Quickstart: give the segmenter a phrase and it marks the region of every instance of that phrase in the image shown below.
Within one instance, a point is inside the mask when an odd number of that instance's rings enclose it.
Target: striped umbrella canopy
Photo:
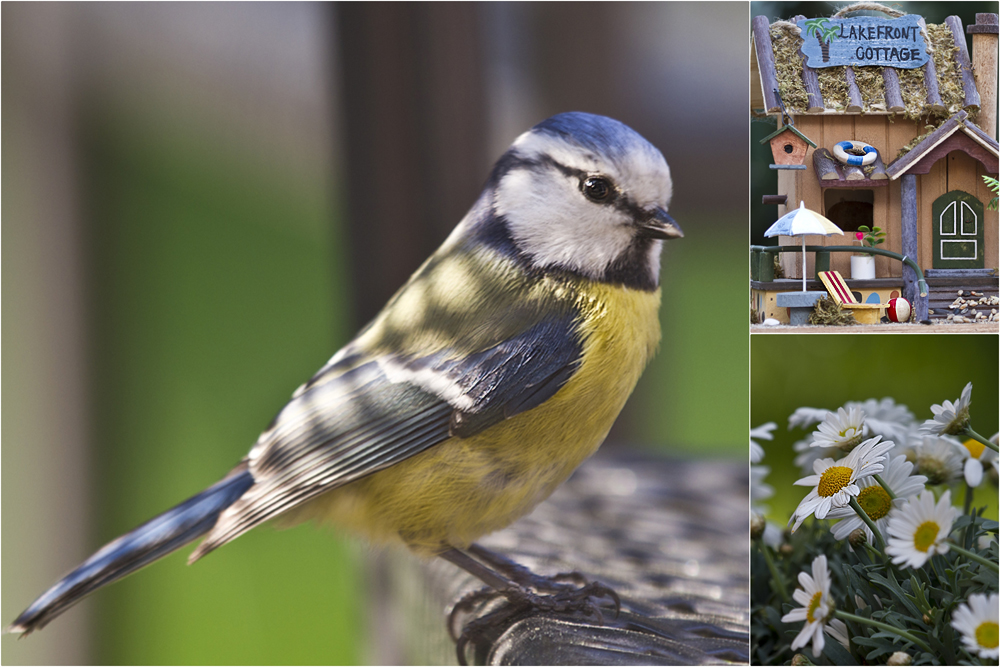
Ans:
[[[844,233],[838,226],[825,217],[804,207],[804,201],[800,201],[800,207],[786,214],[777,220],[765,233],[764,237],[785,236],[802,236],[802,291],[806,291],[806,264],[805,235],[819,235],[828,236],[836,234],[843,235]]]

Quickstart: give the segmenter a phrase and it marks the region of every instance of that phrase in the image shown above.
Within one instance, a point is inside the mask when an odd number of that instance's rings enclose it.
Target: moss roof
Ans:
[[[955,44],[951,28],[946,24],[927,24],[925,37],[933,62],[943,109],[929,106],[924,81],[925,68],[909,69],[894,69],[898,77],[905,110],[900,114],[914,119],[930,115],[942,120],[961,110],[965,99],[961,68],[956,56],[960,49]],[[769,31],[774,57],[775,76],[781,98],[789,114],[807,113],[808,99],[802,77],[806,64],[799,50],[803,40],[797,27],[786,21],[778,21],[770,25]],[[862,103],[861,113],[883,113],[887,112],[883,66],[853,67]],[[846,113],[849,100],[845,66],[815,69],[825,111]],[[978,108],[969,108],[970,115],[978,112]]]

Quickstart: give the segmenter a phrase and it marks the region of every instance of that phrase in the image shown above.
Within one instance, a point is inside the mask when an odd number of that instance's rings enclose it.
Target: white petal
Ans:
[[[972,487],[978,487],[982,481],[983,477],[983,468],[981,462],[977,459],[971,457],[965,461],[964,474],[967,484]]]

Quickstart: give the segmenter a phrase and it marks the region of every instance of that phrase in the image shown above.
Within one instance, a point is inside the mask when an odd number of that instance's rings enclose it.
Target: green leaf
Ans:
[[[836,665],[846,665],[855,664],[856,660],[851,655],[838,641],[827,635],[823,651],[821,652]]]

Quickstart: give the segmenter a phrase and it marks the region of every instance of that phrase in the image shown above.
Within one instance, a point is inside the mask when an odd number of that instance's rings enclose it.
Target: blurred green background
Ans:
[[[763,463],[771,469],[766,481],[776,492],[766,503],[770,508],[769,518],[783,526],[809,488],[793,486],[793,482],[803,476],[794,462],[793,444],[812,432],[798,428],[789,432],[787,419],[799,406],[835,410],[849,400],[860,401],[890,397],[909,408],[919,422],[932,418],[931,405],[957,400],[967,382],[973,382],[971,412],[973,428],[987,439],[998,431],[998,337],[993,334],[938,335],[871,335],[753,335],[751,343],[751,422],[754,427],[772,421],[778,425],[772,441],[759,441],[766,451]],[[987,516],[997,519],[997,487],[987,479],[974,494],[976,506],[989,505]],[[957,502],[964,498],[961,484],[955,495]]]
[[[640,443],[671,456],[745,456],[747,335],[744,291],[747,188],[745,70],[746,3],[441,5],[185,4],[2,4],[2,251],[5,420],[2,477],[2,612],[5,623],[95,548],[219,479],[245,452],[298,385],[326,361],[440,241],[472,202],[495,159],[520,132],[553,113],[575,109],[608,114],[631,125],[663,150],[674,171],[673,215],[687,235],[668,247],[664,261],[664,344],[608,441]],[[285,531],[258,529],[188,569],[186,549],[92,597],[29,639],[2,638],[4,664],[347,664],[367,661],[382,619],[369,617],[365,599],[365,546],[331,529],[304,526]]]

